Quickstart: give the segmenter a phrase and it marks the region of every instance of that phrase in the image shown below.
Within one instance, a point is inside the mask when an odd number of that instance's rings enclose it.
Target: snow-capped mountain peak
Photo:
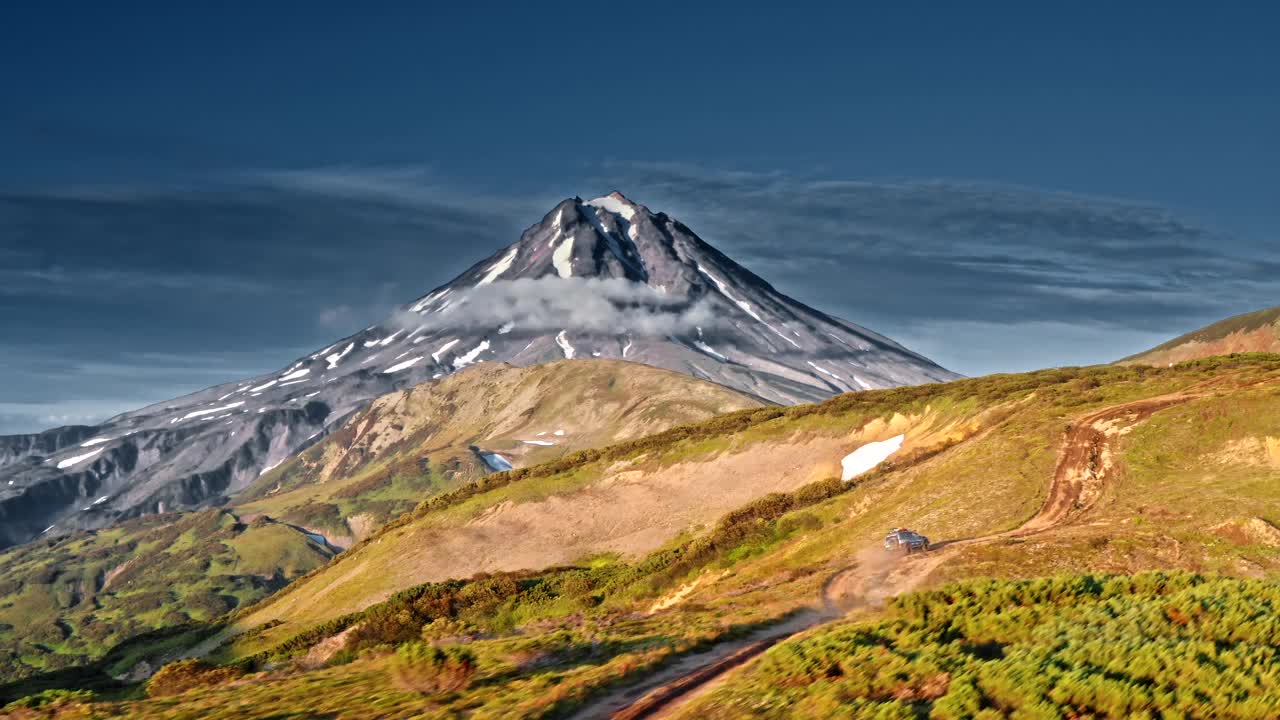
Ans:
[[[118,517],[193,507],[239,491],[271,468],[336,428],[375,396],[450,375],[480,362],[506,362],[522,366],[569,358],[617,358],[679,371],[785,404],[822,399],[836,393],[949,379],[957,376],[876,333],[808,307],[784,295],[671,218],[614,192],[589,200],[565,198],[509,245],[393,313],[387,320],[320,349],[271,374],[225,384],[125,414],[93,428],[71,428],[34,435],[0,438],[0,545],[23,542],[43,533],[106,525]]]

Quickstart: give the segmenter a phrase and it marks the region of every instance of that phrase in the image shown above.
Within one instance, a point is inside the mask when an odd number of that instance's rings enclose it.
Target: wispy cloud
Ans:
[[[441,312],[424,315],[412,312],[399,313],[396,319],[405,328],[443,329],[494,328],[510,324],[516,334],[536,334],[564,329],[603,334],[625,332],[648,336],[661,336],[691,333],[698,327],[712,334],[722,323],[705,301],[690,302],[685,299],[661,294],[651,288],[619,278],[571,278],[549,277],[536,279],[522,278],[511,281],[500,281],[451,295],[448,307]]]
[[[1280,286],[1280,256],[1237,255],[1234,239],[1149,204],[1016,187],[943,181],[882,183],[808,179],[774,173],[723,172],[677,164],[640,164],[609,167],[609,182],[634,188],[639,200],[671,212],[734,257],[815,304],[836,305],[855,319],[869,315],[899,326],[922,319],[985,322],[1060,321],[1124,328],[1176,327],[1274,301]]]
[[[1280,258],[1160,207],[1121,200],[967,182],[870,182],[653,163],[608,165],[533,193],[485,194],[446,182],[426,167],[375,168],[342,166],[242,172],[178,186],[83,187],[0,194],[0,294],[7,341],[0,346],[0,430],[35,430],[50,418],[96,418],[274,367],[379,319],[513,240],[564,195],[592,196],[616,189],[691,226],[697,233],[795,298],[880,331],[965,374],[1072,363],[1109,361],[1228,314],[1273,304],[1280,298]],[[558,313],[554,298],[542,298],[540,307]],[[142,357],[160,350],[172,360]]]

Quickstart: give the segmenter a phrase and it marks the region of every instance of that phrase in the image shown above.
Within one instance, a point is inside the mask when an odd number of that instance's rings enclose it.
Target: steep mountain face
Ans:
[[[1274,307],[1232,317],[1178,337],[1147,351],[1120,361],[1125,364],[1136,364],[1165,365],[1212,356],[1243,352],[1280,352],[1280,307]]]
[[[445,376],[481,361],[504,361],[519,367],[583,357],[619,358],[695,375],[774,403],[790,404],[824,398],[841,392],[949,380],[957,376],[880,335],[795,302],[700,239],[680,222],[614,194],[585,202],[577,198],[563,200],[516,242],[375,325],[300,359],[277,372],[219,386],[118,416],[99,426],[0,439],[0,547],[23,542],[43,534],[105,526],[121,518],[198,506],[238,493],[264,473],[330,433],[373,398]]]

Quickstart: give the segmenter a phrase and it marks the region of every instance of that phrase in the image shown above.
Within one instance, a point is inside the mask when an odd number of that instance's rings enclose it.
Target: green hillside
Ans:
[[[270,622],[275,626],[257,642],[277,641],[300,628],[353,612],[419,582],[467,576],[477,571],[509,571],[573,563],[577,557],[609,553],[633,560],[768,492],[787,491],[838,473],[839,459],[864,441],[904,433],[904,456],[929,456],[892,474],[892,480],[853,494],[797,550],[815,571],[851,557],[889,527],[908,524],[937,539],[973,538],[1016,529],[1044,504],[1055,473],[1059,447],[1072,418],[1174,392],[1188,395],[1162,412],[1228,417],[1203,432],[1168,432],[1176,444],[1157,453],[1165,424],[1144,432],[1141,422],[1113,439],[1120,453],[1135,436],[1156,435],[1116,477],[1136,488],[1123,496],[1117,487],[1098,488],[1097,522],[1027,543],[1017,538],[953,548],[943,575],[954,570],[989,572],[993,554],[1004,569],[1029,574],[1075,566],[1123,571],[1171,565],[1232,570],[1234,562],[1268,566],[1237,551],[1208,527],[1269,517],[1277,497],[1268,481],[1272,469],[1263,455],[1232,455],[1233,443],[1262,448],[1280,433],[1280,419],[1271,408],[1273,358],[1212,361],[1169,369],[1140,367],[1061,370],[842,396],[820,405],[745,411],[636,441],[571,456],[538,468],[493,476],[480,486],[428,503],[279,596],[239,617],[245,630]],[[1188,457],[1216,457],[1210,476],[1194,475],[1195,467],[1166,467]],[[1151,492],[1174,470],[1184,473],[1187,490]],[[696,511],[670,506],[672,497],[696,498]],[[1182,549],[1176,559],[1164,535],[1177,532]],[[612,507],[606,523],[596,523],[597,507]],[[695,483],[696,494],[684,496],[676,483]],[[523,542],[517,553],[501,549]]]
[[[1272,687],[1276,670],[1265,654],[1276,601],[1266,582],[1280,574],[1277,470],[1280,454],[1280,356],[1221,357],[1162,369],[1146,366],[1064,369],[842,396],[815,406],[748,410],[496,476],[426,503],[278,595],[235,614],[206,657],[225,666],[175,665],[150,687],[107,691],[88,707],[102,715],[145,718],[250,717],[501,717],[643,716],[637,704],[669,694],[673,683],[741,657],[747,667],[712,684],[709,695],[775,716],[783,699],[818,718],[839,698],[855,717],[976,717],[972,709],[1066,717],[1113,712],[1116,688],[1137,686],[1125,713],[1175,718],[1212,671],[1231,669],[1213,702],[1225,717],[1265,717],[1242,689]],[[574,548],[626,546],[536,567],[451,576],[437,572],[455,562],[420,548],[449,547],[455,534],[479,545],[508,509],[549,504],[579,518]],[[701,522],[696,518],[669,534],[634,539],[625,525],[628,512],[661,527],[673,480],[699,484],[708,502],[736,487],[756,493]],[[850,483],[831,477],[848,451],[901,434],[902,450]],[[874,550],[886,528],[903,524],[930,535],[935,549],[906,559]],[[616,537],[589,520],[602,501],[625,534]],[[1031,618],[1068,641],[1056,643],[1031,628]],[[545,529],[526,525],[522,539],[536,545]],[[622,507],[611,502],[625,489],[640,507]],[[983,603],[991,592],[1004,610],[993,615]],[[1108,652],[1093,652],[1094,637],[1108,639]],[[1058,695],[1048,691],[1042,677],[1057,678]],[[407,567],[420,579],[399,585]],[[710,713],[688,704],[671,712]],[[875,663],[850,661],[872,652]]]
[[[580,360],[527,368],[483,363],[437,383],[381,397],[332,436],[267,474],[222,510],[141,518],[112,528],[34,543],[0,553],[0,682],[90,662],[126,639],[153,631],[212,621],[273,593],[297,577],[320,567],[340,549],[431,496],[489,473],[478,452],[498,452],[517,465],[558,457],[583,447],[630,438],[760,403],[726,388],[657,368],[615,361]],[[112,660],[111,674],[131,671],[141,656],[131,650]],[[151,656],[165,657],[182,640],[166,639]],[[325,537],[308,539],[308,531]]]
[[[213,621],[230,611],[260,599],[330,559],[334,551],[311,540],[296,528],[264,519],[246,524],[227,511],[210,510],[183,515],[148,516],[107,529],[28,544],[0,555],[0,652],[3,658],[2,676],[8,679],[81,664],[98,657],[123,640],[153,629]]]

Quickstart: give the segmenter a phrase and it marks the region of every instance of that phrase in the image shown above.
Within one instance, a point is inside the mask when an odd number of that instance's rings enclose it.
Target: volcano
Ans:
[[[0,545],[8,546],[50,534],[108,525],[122,518],[218,503],[335,429],[376,396],[442,378],[479,362],[503,362],[518,366],[589,357],[615,358],[683,372],[781,405],[809,402],[846,392],[950,380],[959,377],[884,336],[791,299],[698,237],[679,221],[635,203],[617,192],[591,200],[564,199],[508,246],[400,309],[387,319],[306,356],[273,373],[218,386],[117,416],[99,425],[58,428],[38,434],[0,437]]]

